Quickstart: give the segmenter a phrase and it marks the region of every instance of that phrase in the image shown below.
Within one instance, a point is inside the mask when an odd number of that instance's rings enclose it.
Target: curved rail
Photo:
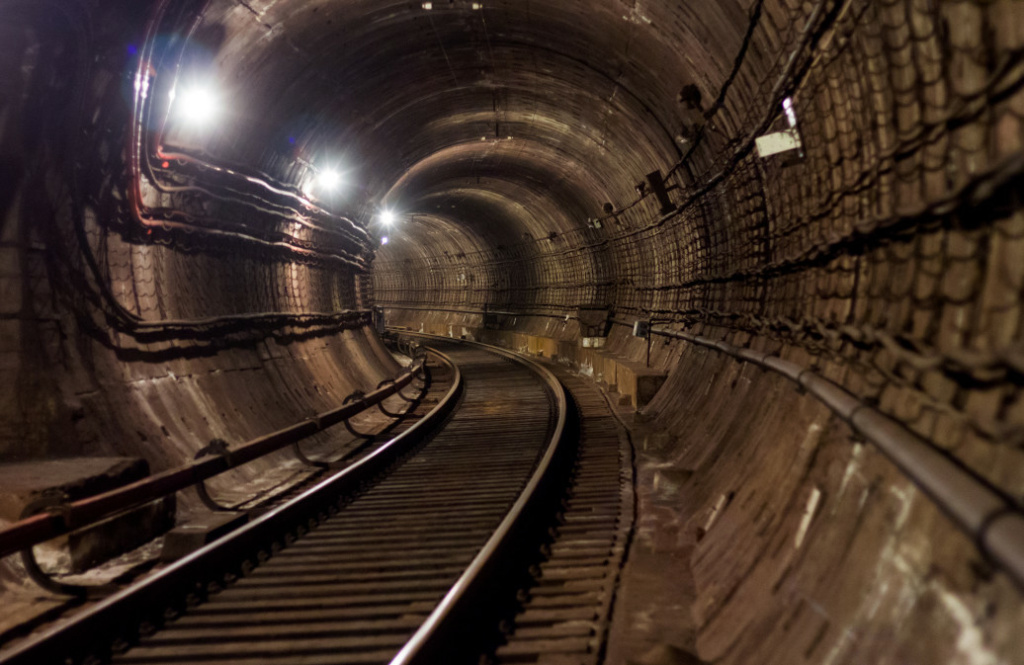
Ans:
[[[541,378],[552,397],[557,413],[556,423],[545,450],[529,480],[510,510],[484,546],[420,628],[393,659],[390,665],[424,665],[448,662],[451,656],[461,650],[460,637],[465,637],[466,626],[472,624],[472,616],[496,577],[501,577],[523,543],[532,541],[522,536],[535,525],[545,521],[542,514],[546,500],[559,491],[558,477],[566,460],[567,439],[566,434],[569,399],[563,386],[551,371],[532,360],[500,348],[480,343],[443,337],[403,332],[402,335],[428,339],[436,339],[481,347],[492,353],[529,368]]]
[[[70,532],[200,483],[215,476],[283,448],[348,419],[398,393],[424,371],[425,363],[422,357],[392,381],[357,400],[287,427],[252,440],[230,451],[222,441],[209,447],[217,455],[198,458],[194,463],[152,475],[130,484],[90,497],[58,506],[49,511],[25,518],[0,531],[0,557],[11,555]]]
[[[481,509],[449,475],[444,463],[452,462],[456,479],[474,465],[468,455],[479,456],[475,420],[452,420],[455,431],[428,445],[421,463],[393,465],[423,440],[422,434],[454,411],[456,402],[463,405],[462,371],[444,354],[431,348],[430,353],[452,367],[453,383],[440,403],[410,429],[350,467],[244,527],[207,546],[137,586],[114,595],[63,626],[53,628],[4,658],[3,663],[77,662],[103,658],[128,646],[233,580],[251,573],[254,578],[241,587],[241,598],[290,583],[309,586],[321,578],[331,589],[348,585],[354,589],[374,578],[390,579],[395,573],[376,572],[361,580],[345,570],[369,565],[368,570],[396,571],[407,565],[405,554],[392,559],[381,553],[381,563],[367,564],[362,531],[387,506],[409,504],[413,512],[393,519],[415,523],[414,533],[422,529],[421,516],[436,508],[419,507],[409,488],[431,497],[433,492],[481,512],[496,511],[497,528],[487,532],[440,593],[444,594],[409,639],[397,642],[393,665],[455,662],[480,647],[495,632],[500,612],[512,604],[519,579],[525,576],[554,520],[573,459],[569,428],[573,402],[558,379],[544,366],[501,349],[455,340],[461,345],[474,345],[534,375],[533,397],[521,394],[530,409],[545,409],[546,429],[538,432],[536,442],[501,458],[515,467],[527,463],[521,482],[497,473],[508,503]],[[186,635],[160,632],[136,658],[188,658],[205,644],[220,644],[215,632],[207,633],[196,646],[186,625]],[[356,557],[333,567],[342,550],[330,550],[329,561],[304,573],[305,582],[276,581],[271,566],[283,567],[285,580],[298,580],[295,560],[317,555],[329,541],[348,542],[350,536],[356,537]],[[505,384],[492,382],[487,389],[494,397],[468,398],[478,413],[491,414]],[[252,570],[273,553],[323,523],[325,527],[288,550],[290,558],[271,561],[266,569]],[[448,519],[466,526],[480,519],[449,515]],[[392,535],[379,547],[405,550]],[[258,647],[244,655],[265,654],[282,647]],[[355,634],[356,627],[338,627],[331,635]],[[442,565],[428,556],[429,564],[414,564],[412,570]],[[412,589],[423,589],[424,579],[417,572]],[[322,628],[311,627],[310,637],[326,636]],[[381,488],[390,482],[398,492],[394,497]],[[353,504],[335,519],[330,517],[351,500]],[[295,634],[287,618],[281,634]],[[364,641],[389,640],[382,632],[380,638],[367,635]],[[443,480],[439,486],[430,485],[431,476]],[[222,650],[217,652],[220,659],[235,652]],[[182,652],[168,651],[171,645],[180,645]],[[479,423],[486,432],[489,415]],[[492,502],[496,491],[486,486]],[[401,587],[390,587],[384,594],[394,593]],[[501,427],[501,417],[489,427]]]
[[[444,420],[453,410],[463,390],[462,374],[445,354],[431,350],[432,354],[452,369],[452,385],[436,406],[413,426],[360,460],[279,507],[175,563],[143,582],[107,598],[67,623],[50,629],[17,648],[0,661],[7,665],[37,665],[41,663],[83,662],[104,659],[121,644],[126,645],[152,630],[228,581],[246,575],[258,561],[338,512],[346,497],[371,479],[387,470],[397,455],[401,455],[422,439],[422,435]]]

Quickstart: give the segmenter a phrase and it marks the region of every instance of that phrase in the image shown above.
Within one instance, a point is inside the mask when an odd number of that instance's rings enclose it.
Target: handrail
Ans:
[[[202,596],[208,593],[209,583],[220,584],[226,575],[236,577],[245,574],[246,561],[260,558],[260,552],[273,552],[282,540],[287,541],[289,534],[301,534],[311,521],[322,521],[327,514],[334,514],[344,500],[368,480],[382,473],[393,464],[396,457],[409,451],[453,411],[464,389],[461,371],[445,354],[432,350],[431,354],[452,370],[451,386],[432,409],[411,427],[358,461],[329,477],[293,499],[172,564],[150,577],[91,606],[66,622],[60,622],[28,638],[0,658],[3,665],[37,665],[41,663],[63,663],[73,651],[76,662],[86,661],[91,656],[109,656],[111,640],[135,641],[145,624],[160,625],[169,614],[178,613],[188,604],[187,594]]]
[[[397,309],[415,311],[441,312],[471,314],[491,314],[507,316],[536,316],[541,317],[545,316],[557,318],[564,318],[559,315],[554,315],[523,313],[499,310],[449,307],[435,307],[425,306],[403,305],[386,304],[380,306],[384,309]]]
[[[476,315],[493,314],[505,317],[536,317],[540,319],[552,319],[577,321],[581,318],[571,313],[578,307],[571,307],[564,309],[564,314],[548,314],[541,311],[507,311],[500,309],[475,309],[468,307],[434,307],[425,305],[399,304],[381,304],[382,309],[406,309],[410,311],[448,311],[453,314],[469,314]],[[417,331],[402,331],[412,333]],[[559,308],[552,305],[552,309]],[[452,339],[446,336],[445,339]]]
[[[52,512],[47,512],[28,517],[0,530],[0,557],[8,556],[54,538],[186,488],[266,455],[344,421],[382,402],[409,385],[425,366],[425,360],[421,357],[390,382],[357,400],[268,434],[258,437],[223,455],[202,458],[190,464],[152,475],[130,484],[59,506]]]
[[[564,445],[569,400],[561,383],[548,369],[529,359],[500,348],[476,342],[395,330],[400,334],[432,338],[480,347],[526,366],[537,374],[547,386],[555,399],[558,417],[548,444],[530,479],[505,517],[477,555],[422,625],[391,661],[389,665],[431,665],[448,660],[444,657],[456,646],[451,638],[452,634],[465,629],[465,616],[473,611],[471,596],[482,592],[491,577],[500,576],[503,563],[498,553],[516,545],[519,534],[540,507],[544,493],[555,483],[556,457],[566,450]]]
[[[973,539],[978,549],[997,566],[1003,569],[1020,588],[1024,589],[1024,511],[1018,503],[978,474],[931,443],[910,431],[901,423],[872,407],[834,382],[807,368],[773,355],[684,332],[652,328],[651,333],[677,339],[719,351],[738,359],[777,373],[795,382],[825,405],[867,441],[873,444],[935,503],[958,526]]]

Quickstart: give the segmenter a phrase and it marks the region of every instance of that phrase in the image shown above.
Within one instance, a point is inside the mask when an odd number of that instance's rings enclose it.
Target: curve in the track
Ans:
[[[452,345],[443,349],[459,366],[465,379],[464,399],[443,430],[418,452],[340,512],[239,581],[114,661],[122,664],[168,663],[299,664],[386,663],[396,654],[466,568],[520,494],[550,436],[555,419],[544,387],[534,372],[482,350]]]

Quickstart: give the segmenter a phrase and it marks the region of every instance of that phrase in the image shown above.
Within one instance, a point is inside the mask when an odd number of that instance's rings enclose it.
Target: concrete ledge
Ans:
[[[166,532],[174,526],[176,507],[175,495],[170,495],[123,514],[115,516],[89,527],[73,532],[67,536],[67,546],[71,561],[71,571],[77,573],[83,572],[106,561],[143,545],[161,534]]]
[[[118,457],[78,457],[60,459],[27,461],[0,465],[0,518],[13,522],[19,519],[26,506],[44,495],[62,494],[72,501],[98,494],[146,477],[149,473],[148,463],[140,458]]]
[[[18,521],[28,505],[44,497],[53,496],[72,501],[95,495],[146,477],[149,473],[148,463],[140,458],[116,457],[95,457],[29,461],[0,465],[0,518],[9,522]],[[173,526],[176,507],[176,498],[172,495],[107,519],[54,540],[44,547],[57,552],[61,568],[77,573],[138,547],[165,532]]]
[[[248,522],[249,515],[245,512],[224,512],[206,514],[173,529],[166,535],[161,553],[161,560],[165,562],[175,561],[199,549],[209,543],[244,525]]]
[[[668,374],[659,370],[649,368],[642,364],[628,361],[615,360],[618,392],[631,398],[633,407],[639,408],[649,403],[664,383]]]
[[[667,374],[660,370],[649,368],[642,364],[618,356],[601,348],[585,347],[579,344],[521,333],[497,330],[480,330],[479,336],[480,341],[520,352],[556,360],[566,360],[582,373],[591,377],[607,392],[620,394],[622,404],[639,408],[650,402],[666,380]]]

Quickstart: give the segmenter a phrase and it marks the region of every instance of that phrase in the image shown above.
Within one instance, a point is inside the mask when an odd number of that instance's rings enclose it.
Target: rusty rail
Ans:
[[[425,359],[419,358],[402,373],[360,399],[252,440],[224,455],[205,457],[190,464],[152,475],[133,483],[87,498],[61,505],[52,511],[25,518],[0,531],[0,557],[9,556],[51,539],[95,523],[106,518],[195,485],[212,477],[276,451],[348,419],[398,393],[412,382],[425,366]]]

